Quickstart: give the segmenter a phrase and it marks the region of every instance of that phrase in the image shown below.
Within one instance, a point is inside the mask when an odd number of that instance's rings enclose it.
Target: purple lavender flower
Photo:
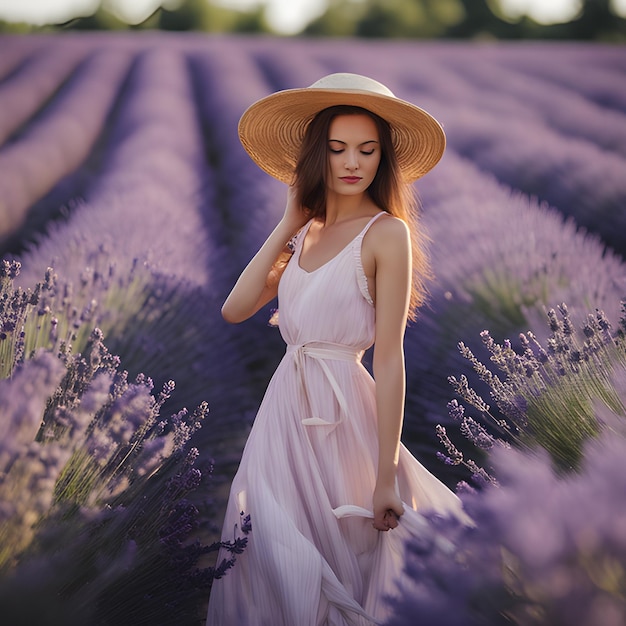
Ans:
[[[441,165],[442,171],[437,170],[420,185],[425,209],[425,225],[434,242],[431,249],[437,281],[431,286],[431,303],[422,313],[418,323],[408,329],[406,337],[407,377],[407,415],[405,431],[408,443],[422,442],[429,437],[428,428],[442,420],[442,410],[449,398],[442,383],[450,373],[469,375],[473,365],[454,351],[460,338],[472,353],[479,354],[482,349],[478,333],[489,327],[495,338],[512,337],[529,330],[543,343],[545,336],[544,309],[568,301],[571,318],[578,325],[586,311],[590,293],[599,296],[604,303],[599,307],[611,313],[618,310],[624,274],[623,265],[616,257],[605,256],[601,246],[574,230],[571,224],[564,224],[556,213],[497,185],[482,172],[450,153]],[[481,381],[472,385],[486,401],[491,391],[489,384]],[[521,359],[517,364],[528,374],[533,366],[532,361]],[[454,189],[445,182],[448,178],[456,180]],[[489,403],[498,406],[498,399]],[[504,389],[500,397],[507,395]]]
[[[41,351],[18,368],[10,379],[0,380],[0,413],[3,423],[3,436],[0,440],[0,446],[4,450],[8,450],[17,445],[26,444],[34,440],[39,430],[47,400],[58,386],[65,372],[64,366],[54,356],[47,352]],[[2,472],[8,471],[8,467],[4,466]]]
[[[614,335],[610,323],[602,311],[597,311],[595,316],[588,316],[580,339],[570,319],[567,306],[562,303],[559,307],[560,318],[555,310],[548,311],[547,319],[551,334],[547,340],[548,350],[544,349],[532,333],[525,335],[520,343],[522,354],[518,354],[506,339],[501,346],[485,330],[481,335],[493,363],[505,376],[504,383],[496,376],[486,376],[482,371],[483,366],[463,344],[459,346],[460,353],[473,364],[481,379],[490,385],[490,392],[503,416],[503,420],[496,419],[487,411],[465,377],[449,379],[458,395],[481,412],[481,422],[459,412],[458,404],[449,403],[450,416],[459,418],[461,434],[479,449],[491,449],[495,440],[488,427],[494,423],[501,427],[500,433],[505,442],[512,441],[522,446],[541,446],[551,454],[555,462],[564,470],[576,467],[580,459],[584,442],[597,435],[601,427],[594,414],[594,408],[603,404],[616,413],[626,413],[626,397],[619,395],[624,391],[614,385],[614,381],[626,372],[625,347],[624,337],[618,333]]]
[[[52,502],[56,480],[68,458],[68,452],[59,446],[51,445],[43,446],[35,442],[47,400],[59,383],[64,373],[64,366],[49,353],[41,351],[17,369],[11,379],[0,380],[0,418],[4,435],[0,442],[0,533],[0,566],[4,568],[26,547],[33,538],[35,526],[48,510]]]
[[[472,625],[510,623],[619,625],[626,617],[626,604],[623,597],[623,569],[626,556],[626,538],[623,527],[626,511],[623,497],[626,453],[626,438],[604,436],[587,445],[585,459],[580,472],[563,476],[556,474],[548,455],[500,449],[493,451],[493,462],[500,480],[499,486],[489,486],[479,492],[463,490],[461,497],[476,526],[464,527],[457,522],[432,519],[430,530],[407,546],[406,578],[402,585],[399,599],[394,601],[395,615],[386,622],[386,626],[402,626],[415,623],[458,624]]]
[[[463,419],[465,410],[463,405],[459,404],[457,400],[453,399],[447,404],[450,417],[457,421],[461,421]]]
[[[495,439],[480,423],[468,416],[465,416],[461,423],[460,429],[461,433],[477,447],[484,450],[490,450],[495,444]]]

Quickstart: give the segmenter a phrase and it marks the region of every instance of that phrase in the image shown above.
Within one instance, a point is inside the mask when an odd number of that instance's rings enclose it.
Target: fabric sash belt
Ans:
[[[306,370],[307,359],[311,358],[317,361],[331,388],[340,407],[340,418],[336,421],[331,421],[315,415],[302,420],[302,424],[309,426],[331,426],[336,427],[347,415],[348,409],[345,397],[333,373],[325,361],[330,360],[338,360],[359,363],[364,351],[347,345],[328,342],[315,341],[299,345],[287,345],[287,353],[293,356],[296,368],[300,376],[303,393],[312,412],[314,404],[308,393]]]

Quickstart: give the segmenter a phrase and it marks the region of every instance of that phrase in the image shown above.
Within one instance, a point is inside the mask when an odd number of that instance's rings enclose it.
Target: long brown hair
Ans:
[[[294,183],[298,192],[299,201],[311,218],[325,219],[328,167],[328,140],[330,125],[334,118],[341,115],[354,115],[365,114],[373,119],[377,127],[381,149],[381,159],[376,175],[367,192],[378,208],[404,221],[408,226],[411,234],[413,273],[409,309],[409,320],[415,320],[417,309],[425,302],[427,294],[426,282],[432,276],[426,250],[427,238],[419,226],[419,204],[412,186],[403,180],[397,159],[392,137],[392,129],[388,122],[379,116],[361,107],[340,105],[327,108],[319,112],[308,125],[302,144],[295,170]]]

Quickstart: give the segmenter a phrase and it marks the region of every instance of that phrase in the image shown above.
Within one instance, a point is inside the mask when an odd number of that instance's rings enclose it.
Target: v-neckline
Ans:
[[[310,271],[302,267],[300,263],[302,251],[304,246],[304,242],[308,234],[310,227],[313,222],[313,219],[309,222],[304,233],[303,234],[301,243],[299,247],[297,259],[296,258],[297,263],[296,264],[300,271],[307,275],[311,275],[316,273],[339,257],[347,250],[348,250],[367,228],[370,223],[379,214],[375,214],[367,223],[352,239],[347,242],[345,246],[340,249],[336,254],[316,268]]]

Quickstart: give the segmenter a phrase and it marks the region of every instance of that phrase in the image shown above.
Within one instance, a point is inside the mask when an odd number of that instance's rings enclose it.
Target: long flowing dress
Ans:
[[[231,489],[221,539],[226,542],[241,534],[241,513],[250,514],[251,527],[246,548],[226,575],[213,583],[206,626],[369,626],[382,622],[389,611],[384,595],[392,595],[402,571],[404,540],[424,522],[417,512],[429,509],[462,515],[458,498],[426,469],[401,445],[396,486],[406,509],[396,529],[381,533],[372,527],[372,497],[376,479],[378,443],[374,381],[361,362],[362,353],[374,342],[375,311],[361,260],[361,243],[369,227],[382,213],[377,214],[341,252],[313,272],[305,271],[298,262],[310,221],[297,238],[294,252],[279,282],[279,328],[288,348],[269,384],[249,436]]]

